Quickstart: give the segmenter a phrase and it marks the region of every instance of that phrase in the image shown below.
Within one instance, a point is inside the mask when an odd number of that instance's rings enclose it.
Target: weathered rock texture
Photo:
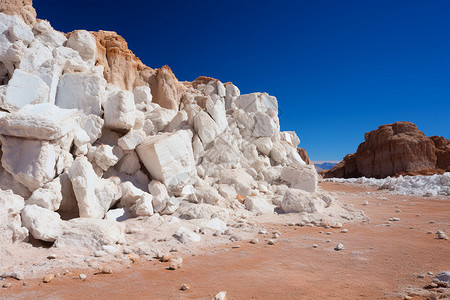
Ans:
[[[223,84],[217,79],[202,76],[193,82],[179,82],[168,66],[153,70],[145,65],[129,50],[126,41],[114,32],[77,30],[67,34],[55,31],[47,20],[32,21],[31,1],[9,1],[7,5],[1,2],[3,11],[20,14],[21,18],[0,13],[0,226],[0,241],[23,241],[30,234],[36,239],[53,243],[58,247],[77,246],[114,251],[127,241],[124,232],[132,233],[141,216],[152,217],[155,222],[175,224],[183,219],[207,219],[220,218],[223,224],[234,224],[253,214],[273,214],[275,210],[308,214],[310,220],[318,220],[331,215],[325,211],[331,205],[331,198],[319,190],[317,172],[305,163],[297,150],[300,140],[294,131],[280,132],[277,98],[264,93],[240,94],[240,90],[231,83]],[[146,237],[150,239],[154,232],[150,231]],[[182,236],[195,236],[190,232]]]
[[[29,25],[33,25],[36,21],[36,12],[32,5],[32,0],[0,0],[0,12],[9,15],[17,15],[21,17],[25,23]]]
[[[345,156],[343,161],[324,174],[325,178],[338,177],[346,178],[357,177],[366,177],[383,178],[400,174],[432,173],[450,170],[450,141],[442,137],[428,137],[421,131],[417,129],[416,125],[410,122],[396,122],[396,123],[379,126],[377,130],[372,131],[365,134],[365,141],[359,145],[356,153]]]

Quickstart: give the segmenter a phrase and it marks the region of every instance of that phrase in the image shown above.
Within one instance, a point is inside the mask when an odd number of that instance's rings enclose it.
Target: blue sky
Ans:
[[[55,29],[67,32],[77,29],[116,31],[126,39],[130,48],[148,66],[156,68],[168,64],[179,79],[191,81],[202,75],[218,78],[223,82],[231,81],[240,88],[241,93],[266,92],[277,97],[280,109],[281,130],[295,130],[301,139],[300,146],[306,148],[312,160],[340,160],[348,153],[353,153],[364,138],[364,133],[375,129],[380,125],[397,121],[413,121],[425,134],[444,136],[450,139],[450,0],[342,0],[274,1],[126,1],[92,1],[80,0],[67,6],[66,1],[36,0],[34,4],[40,18],[49,20]]]

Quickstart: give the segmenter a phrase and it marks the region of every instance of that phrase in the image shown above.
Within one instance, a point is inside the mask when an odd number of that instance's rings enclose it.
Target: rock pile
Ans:
[[[365,141],[359,145],[356,153],[347,155],[340,163],[324,174],[325,179],[335,177],[342,178],[363,177],[383,178],[400,174],[414,175],[421,174],[426,175],[450,171],[450,140],[437,136],[427,137],[422,131],[418,130],[416,125],[410,122],[397,122],[392,124],[382,125],[376,130],[369,132],[365,134]]]
[[[168,67],[154,70],[142,64],[127,47],[124,39],[112,32],[91,32],[79,30],[66,34],[54,30],[48,21],[34,20],[32,14],[20,9],[26,22],[19,16],[0,13],[0,141],[1,145],[0,188],[0,239],[2,243],[26,241],[29,237],[51,243],[57,247],[85,247],[92,249],[114,251],[104,246],[125,243],[125,220],[139,216],[170,215],[184,219],[214,219],[222,233],[237,213],[246,210],[256,214],[273,214],[276,208],[289,212],[314,214],[324,212],[334,199],[317,188],[317,174],[313,167],[305,164],[296,149],[300,141],[294,131],[280,132],[277,98],[264,93],[241,94],[235,85],[202,76],[192,82],[179,82]],[[180,227],[175,235],[183,242],[197,238],[198,234]],[[160,218],[160,222],[174,219]]]

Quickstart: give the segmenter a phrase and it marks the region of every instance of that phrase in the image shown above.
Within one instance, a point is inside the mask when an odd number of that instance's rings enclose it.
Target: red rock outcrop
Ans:
[[[159,69],[153,69],[143,64],[141,60],[128,48],[128,44],[123,37],[112,31],[102,31],[92,32],[97,42],[96,64],[104,67],[104,75],[107,82],[115,85],[123,89],[132,90],[137,86],[141,86],[145,85],[150,86],[153,98],[153,102],[158,103],[161,107],[169,109],[178,109],[184,88],[183,84],[179,82],[172,71],[167,65]]]
[[[311,162],[307,154],[307,153],[306,149],[298,147],[297,150],[298,153],[304,162],[309,165],[311,164]]]
[[[32,5],[32,0],[0,0],[0,12],[9,15],[16,15],[22,18],[25,23],[29,25],[33,25],[36,21],[36,12]]]
[[[437,173],[450,168],[450,141],[442,137],[428,137],[421,131],[417,129],[416,125],[410,122],[396,122],[396,123],[379,126],[377,130],[372,131],[365,134],[365,141],[359,145],[356,153],[345,156],[343,161],[324,174],[326,178],[335,177],[351,178],[352,177],[366,177],[383,178],[389,176],[394,176],[400,174],[417,173],[423,171],[430,174],[430,169]]]

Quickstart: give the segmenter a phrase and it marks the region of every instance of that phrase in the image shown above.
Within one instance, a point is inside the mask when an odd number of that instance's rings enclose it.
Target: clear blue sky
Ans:
[[[133,52],[148,66],[156,68],[166,64],[172,68],[179,80],[192,80],[201,75],[215,77],[224,82],[230,81],[239,87],[242,93],[267,92],[279,99],[281,130],[295,130],[301,139],[300,146],[306,148],[312,160],[340,160],[348,153],[353,153],[364,138],[364,132],[376,129],[379,125],[402,120],[415,122],[426,135],[440,135],[450,139],[450,0],[322,0],[296,1],[109,1],[104,0],[90,1],[83,0],[72,2],[68,5],[66,1],[34,0],[39,18],[50,20],[54,28],[66,32],[77,29],[98,30],[113,30],[124,36]]]

